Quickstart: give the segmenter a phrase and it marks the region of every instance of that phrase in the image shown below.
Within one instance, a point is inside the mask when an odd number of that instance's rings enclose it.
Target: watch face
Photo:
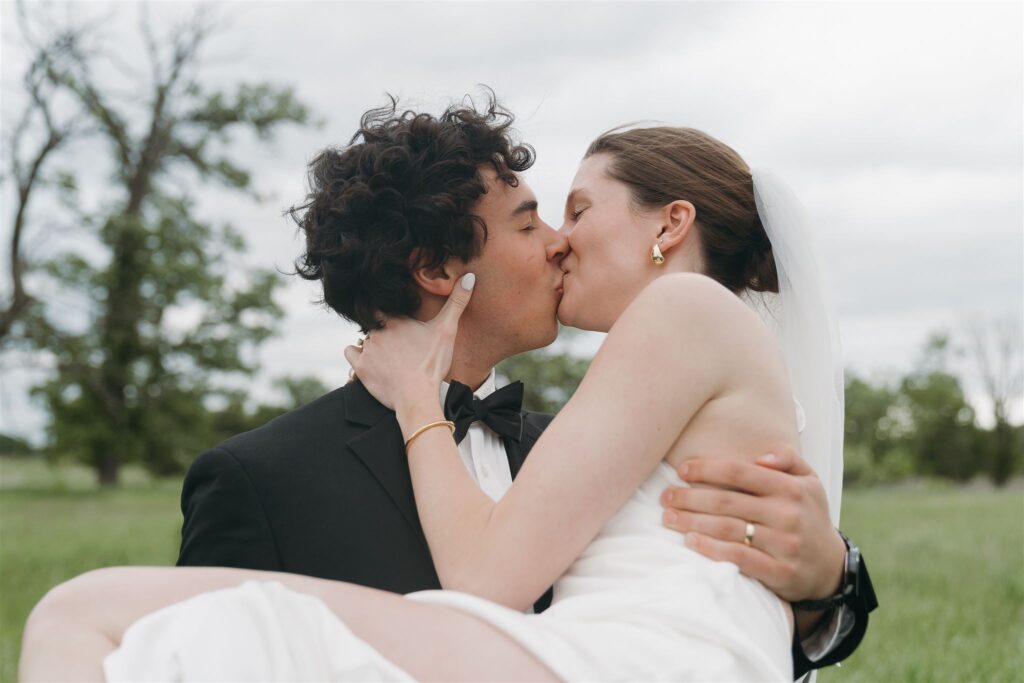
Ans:
[[[842,593],[846,595],[855,595],[859,590],[859,581],[860,553],[858,548],[847,539],[846,540],[848,548],[847,557],[846,570],[844,580],[845,585]]]

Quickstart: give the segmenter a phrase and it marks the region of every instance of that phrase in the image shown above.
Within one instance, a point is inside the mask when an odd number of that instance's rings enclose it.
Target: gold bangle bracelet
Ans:
[[[416,430],[412,435],[405,443],[405,449],[408,450],[413,441],[423,433],[432,428],[442,426],[447,426],[453,435],[455,431],[455,423],[451,421],[443,420],[430,423]]]

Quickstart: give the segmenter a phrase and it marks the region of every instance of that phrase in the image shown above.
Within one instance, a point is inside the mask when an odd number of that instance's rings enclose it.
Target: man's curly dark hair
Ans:
[[[410,111],[399,112],[397,99],[389,95],[390,105],[369,110],[361,117],[360,128],[345,148],[325,148],[308,166],[309,191],[304,202],[288,211],[305,236],[306,249],[296,262],[297,273],[305,279],[322,281],[324,304],[367,331],[380,328],[379,314],[412,316],[421,303],[412,275],[415,266],[437,268],[452,256],[464,262],[478,256],[487,237],[487,225],[470,211],[486,190],[480,168],[492,167],[501,181],[516,187],[518,173],[531,167],[536,157],[532,147],[513,140],[513,115],[498,103],[490,90],[485,108],[479,110],[469,98],[436,116]]]

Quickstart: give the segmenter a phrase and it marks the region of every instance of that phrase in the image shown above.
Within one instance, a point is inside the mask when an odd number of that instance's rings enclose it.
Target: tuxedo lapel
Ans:
[[[400,428],[393,412],[374,399],[361,383],[357,381],[345,399],[345,416],[348,421],[366,428],[347,442],[348,449],[370,472],[405,518],[426,547],[426,541],[415,505],[413,489]],[[517,475],[528,453],[542,433],[542,429],[528,419],[525,411],[521,441],[517,442],[510,438],[502,438],[508,459],[512,478]]]
[[[415,505],[413,489],[400,428],[393,412],[375,400],[361,384],[357,384],[346,397],[346,419],[353,423],[365,426],[365,430],[348,440],[347,447],[367,468],[414,530],[425,547],[426,542]]]
[[[517,442],[509,438],[503,438],[512,477],[515,478],[522,466],[526,457],[542,433],[542,429],[527,418],[527,413],[523,412],[523,429],[521,441]],[[539,614],[549,607],[553,599],[553,587],[547,590],[534,604],[534,612]]]
[[[521,440],[517,442],[511,438],[503,437],[502,439],[509,463],[512,479],[516,477],[530,450],[542,433],[541,429],[525,418],[527,413],[523,412],[523,427]]]

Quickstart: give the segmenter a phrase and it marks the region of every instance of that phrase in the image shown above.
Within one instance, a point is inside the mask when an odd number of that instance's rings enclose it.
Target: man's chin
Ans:
[[[553,343],[557,339],[559,327],[557,318],[552,317],[550,324],[542,332],[538,329],[538,334],[532,340],[535,349],[543,348]]]
[[[507,351],[511,351],[510,355],[514,355],[544,348],[552,344],[556,340],[559,328],[557,320],[552,316],[549,324],[542,325],[535,325],[530,328],[530,334],[519,337],[519,343],[518,348],[512,349],[507,349]]]

